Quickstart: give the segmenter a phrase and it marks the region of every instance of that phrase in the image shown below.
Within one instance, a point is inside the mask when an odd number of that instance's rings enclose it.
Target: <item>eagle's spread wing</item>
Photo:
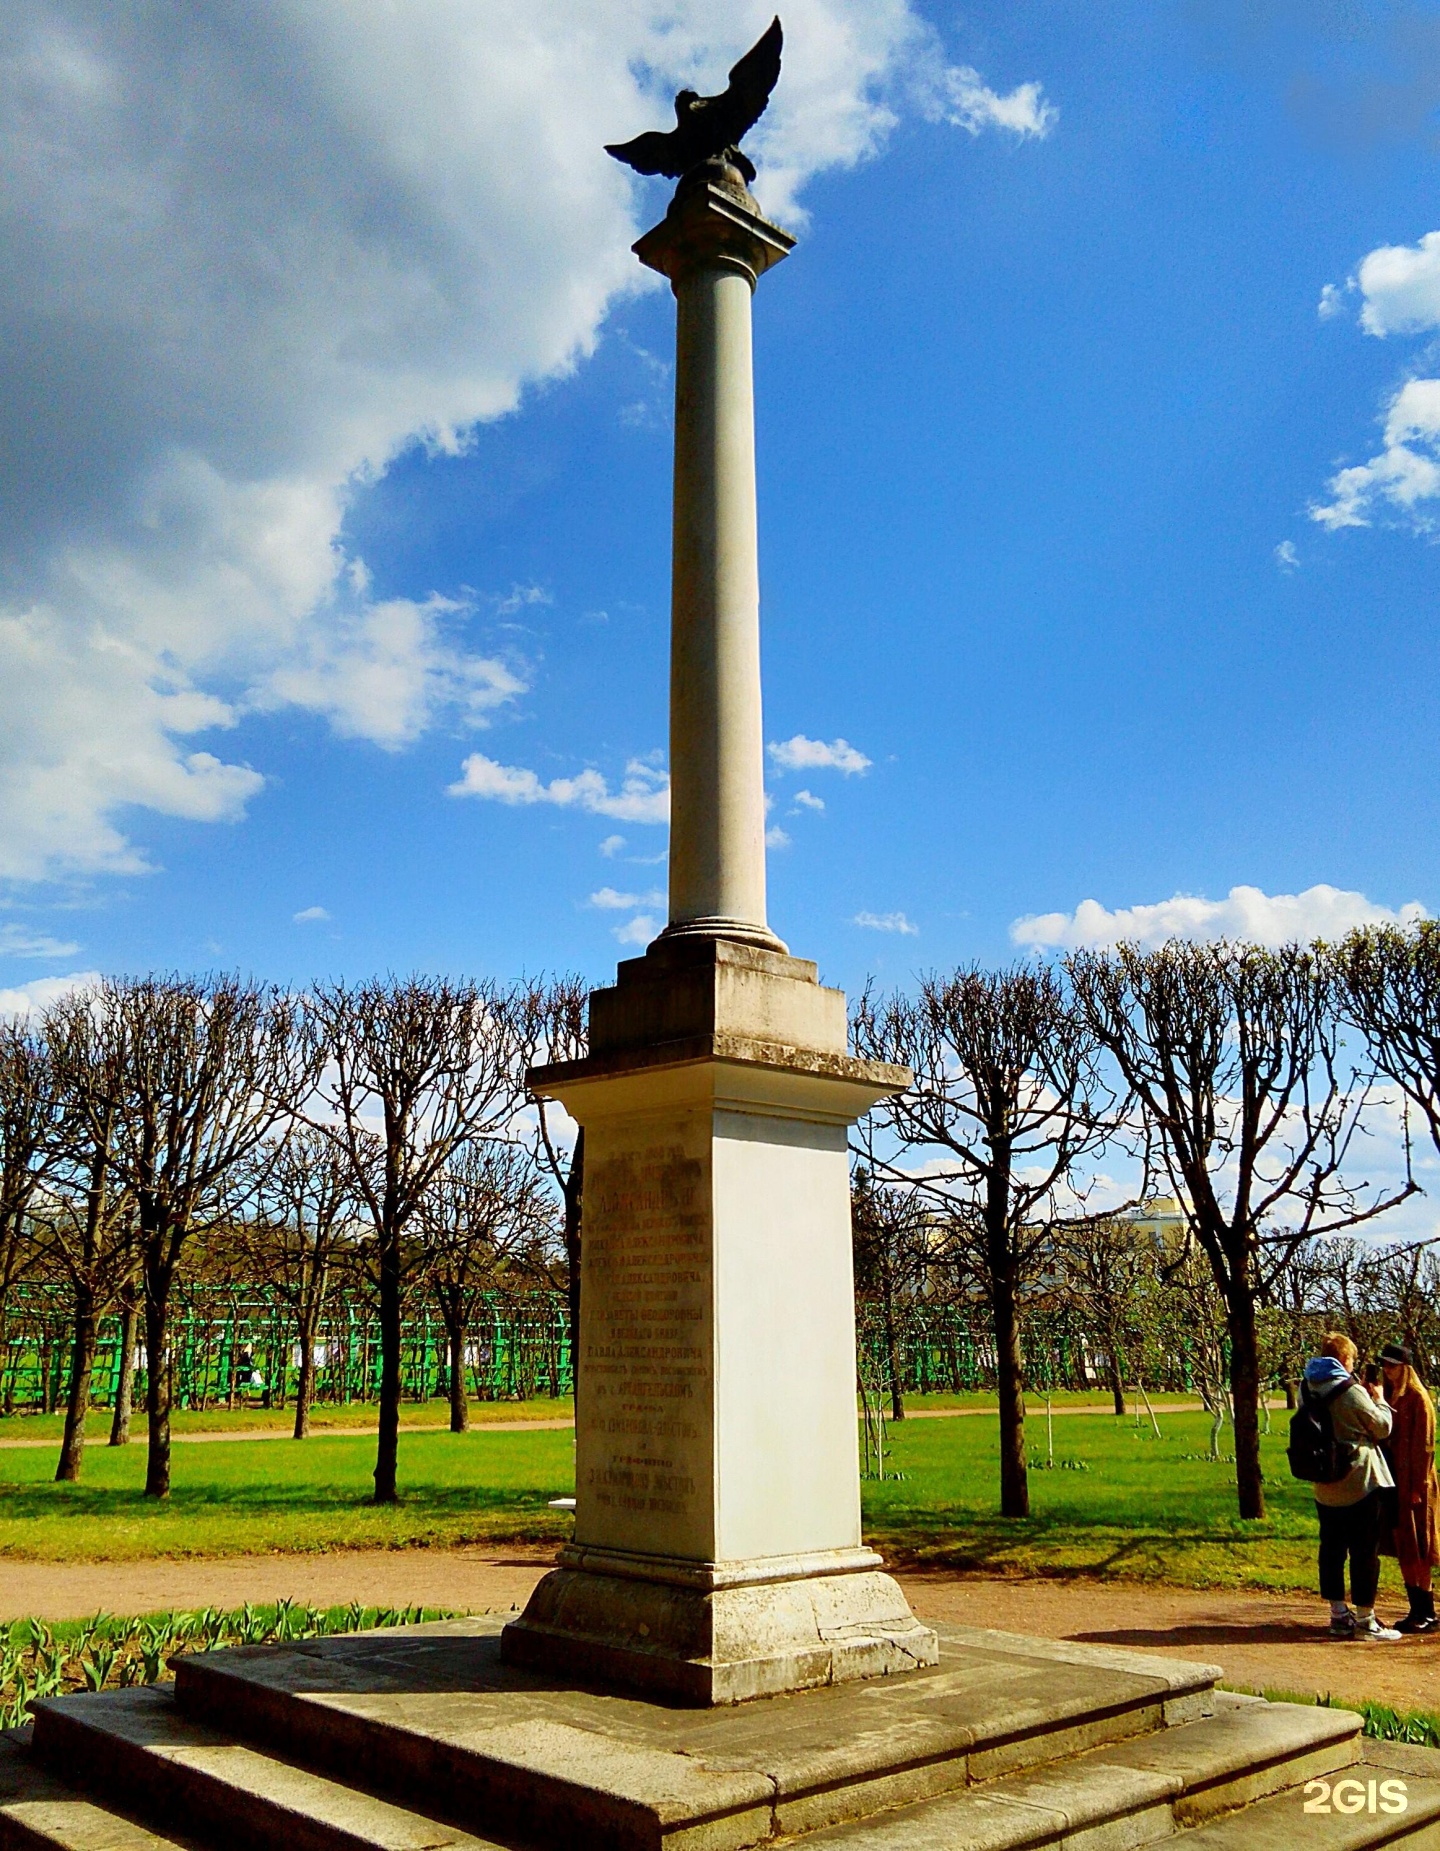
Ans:
[[[605,152],[643,175],[663,174],[670,177],[678,177],[683,169],[673,164],[679,132],[646,132],[623,144],[606,145]]]
[[[780,19],[777,15],[758,42],[731,68],[726,93],[712,101],[718,112],[725,115],[727,136],[725,145],[737,145],[763,114],[780,75],[783,37]]]
[[[717,96],[697,98],[691,101],[681,130],[702,152],[693,158],[701,160],[730,146],[737,146],[764,111],[779,75],[783,34],[778,16],[755,46],[740,59],[730,72],[730,81],[725,92]]]
[[[715,97],[686,99],[683,107],[677,98],[677,112],[682,116],[675,131],[646,133],[624,144],[606,146],[607,153],[642,173],[679,177],[699,163],[738,144],[763,113],[779,76],[783,38],[780,20],[777,16],[758,42],[732,67],[727,91]]]

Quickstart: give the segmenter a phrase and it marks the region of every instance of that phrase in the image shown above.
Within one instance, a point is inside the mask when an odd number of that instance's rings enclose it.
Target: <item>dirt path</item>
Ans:
[[[293,1441],[290,1428],[270,1428],[196,1432],[171,1432],[171,1445],[265,1441]],[[522,1419],[473,1422],[468,1432],[505,1432],[543,1430],[564,1430],[573,1428],[573,1419]],[[373,1438],[378,1429],[367,1426],[313,1427],[308,1436],[309,1440]],[[43,1439],[0,1438],[0,1449],[40,1449],[58,1451],[61,1440],[57,1436]],[[450,1430],[439,1423],[401,1426],[402,1437],[419,1433],[446,1433]],[[144,1438],[142,1433],[133,1443],[143,1448]],[[104,1448],[103,1442],[87,1442],[87,1450],[92,1443]]]
[[[1325,1611],[1317,1599],[1243,1592],[1193,1591],[1069,1580],[1011,1580],[926,1572],[900,1575],[917,1613],[924,1618],[1107,1644],[1218,1663],[1230,1684],[1334,1695],[1337,1700],[1375,1699],[1402,1709],[1440,1709],[1440,1635],[1390,1646],[1332,1643],[1322,1635]],[[0,1620],[33,1614],[56,1620],[97,1612],[136,1613],[273,1601],[286,1596],[315,1604],[427,1605],[489,1612],[519,1607],[554,1558],[549,1547],[514,1546],[452,1550],[368,1550],[114,1564],[46,1564],[0,1560]]]
[[[900,1575],[917,1614],[924,1618],[1122,1647],[1220,1664],[1227,1682],[1245,1688],[1334,1695],[1337,1700],[1379,1700],[1401,1709],[1440,1709],[1440,1634],[1390,1645],[1333,1642],[1323,1635],[1329,1612],[1317,1598],[1238,1591],[1194,1591],[1076,1580],[1016,1580],[920,1573]]]
[[[0,1621],[31,1615],[52,1619],[84,1617],[100,1610],[120,1614],[259,1604],[287,1597],[317,1605],[437,1606],[476,1611],[504,1609],[523,1601],[554,1559],[554,1547],[517,1544],[500,1548],[363,1550],[106,1563],[37,1563],[0,1558]]]

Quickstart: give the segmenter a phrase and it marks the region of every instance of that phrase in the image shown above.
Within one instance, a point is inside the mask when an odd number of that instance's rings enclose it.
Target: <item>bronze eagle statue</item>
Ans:
[[[741,171],[748,183],[756,178],[753,166],[737,146],[763,113],[780,74],[783,33],[777,16],[756,44],[731,68],[727,89],[719,96],[703,97],[690,90],[680,90],[675,99],[676,129],[644,133],[623,144],[606,145],[606,153],[642,174],[679,178],[706,160],[723,155]]]

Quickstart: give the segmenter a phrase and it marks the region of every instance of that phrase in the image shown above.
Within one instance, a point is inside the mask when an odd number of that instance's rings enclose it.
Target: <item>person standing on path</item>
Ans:
[[[1337,1447],[1351,1451],[1355,1461],[1341,1479],[1313,1485],[1319,1524],[1319,1577],[1321,1594],[1330,1604],[1332,1638],[1395,1642],[1402,1635],[1376,1621],[1373,1608],[1378,1583],[1383,1494],[1395,1484],[1379,1444],[1391,1433],[1392,1417],[1378,1385],[1368,1389],[1354,1378],[1357,1348],[1346,1335],[1331,1332],[1322,1337],[1319,1355],[1305,1363],[1302,1394],[1326,1408]],[[1348,1556],[1353,1610],[1345,1601],[1345,1567]]]
[[[1414,1370],[1411,1351],[1399,1344],[1389,1344],[1380,1352],[1386,1398],[1393,1415],[1388,1451],[1396,1487],[1396,1510],[1393,1545],[1409,1600],[1409,1613],[1396,1624],[1400,1633],[1426,1633],[1437,1629],[1431,1572],[1440,1559],[1440,1526],[1436,1525],[1440,1491],[1434,1460],[1435,1420],[1433,1402]]]

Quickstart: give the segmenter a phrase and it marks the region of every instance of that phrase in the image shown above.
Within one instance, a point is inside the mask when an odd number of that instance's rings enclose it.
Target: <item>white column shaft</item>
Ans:
[[[672,926],[712,920],[766,927],[765,828],[751,329],[752,276],[739,264],[721,259],[690,269],[676,284],[678,312],[673,531],[670,745],[672,803],[668,915]]]

